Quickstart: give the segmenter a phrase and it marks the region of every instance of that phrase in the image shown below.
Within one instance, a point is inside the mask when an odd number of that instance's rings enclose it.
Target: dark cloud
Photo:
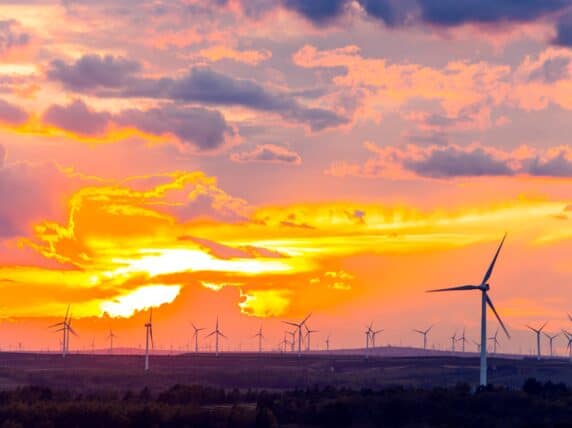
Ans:
[[[4,53],[14,48],[24,46],[28,44],[30,40],[29,34],[24,32],[19,32],[17,29],[18,25],[17,21],[13,20],[0,20],[0,53]]]
[[[293,10],[307,18],[313,22],[318,24],[325,23],[341,15],[349,3],[348,0],[281,0],[282,4],[285,8]]]
[[[81,100],[77,100],[66,106],[53,105],[44,113],[43,118],[44,122],[75,133],[85,135],[100,135],[104,133],[110,122],[111,115],[105,112],[97,112],[90,109]]]
[[[569,67],[571,60],[569,57],[555,57],[548,59],[542,64],[530,73],[529,78],[532,81],[539,81],[550,84],[558,81],[570,78]]]
[[[392,27],[407,25],[426,24],[444,27],[454,27],[466,24],[495,24],[532,22],[547,16],[554,19],[572,6],[572,0],[355,0],[369,17],[381,21],[387,26]],[[263,13],[271,7],[281,6],[294,11],[317,25],[329,24],[347,12],[354,1],[350,0],[273,0],[257,0],[258,6],[249,6],[250,0],[243,0],[243,4],[251,17]],[[558,35],[554,43],[568,46],[572,45],[572,24],[570,19],[561,19],[558,24]]]
[[[446,148],[438,148],[431,151],[428,156],[423,159],[419,160],[408,159],[403,162],[404,166],[410,170],[421,176],[436,178],[444,178],[468,176],[495,176],[512,175],[514,172],[505,161],[497,160],[491,155],[480,148],[465,151],[454,147],[448,147]]]
[[[553,42],[554,44],[567,47],[572,47],[572,13],[568,13],[560,18],[557,23],[556,28],[556,36]]]
[[[227,138],[235,135],[233,128],[228,125],[223,115],[218,111],[195,107],[184,107],[172,105],[166,105],[146,110],[131,109],[123,110],[115,114],[104,112],[98,112],[91,109],[82,100],[77,100],[66,106],[53,105],[47,109],[42,118],[45,122],[56,127],[82,135],[102,135],[110,125],[130,126],[151,134],[158,135],[171,134],[177,137],[182,143],[194,146],[202,151],[207,151],[217,149],[225,143]]]
[[[572,160],[567,158],[567,153],[565,150],[561,150],[557,155],[547,160],[543,160],[536,158],[532,161],[527,169],[529,174],[534,176],[555,177],[572,177]]]
[[[184,143],[190,144],[203,151],[215,150],[220,147],[226,142],[226,138],[234,136],[235,132],[227,123],[223,115],[219,111],[197,107],[181,107],[171,105],[158,108],[153,108],[145,111],[133,109],[123,111],[114,118],[118,124],[134,126],[143,131],[157,135],[162,135],[168,133],[174,134]]]
[[[90,56],[85,56],[72,64],[67,64],[59,60],[52,62],[52,67],[48,72],[48,77],[62,83],[65,87],[80,92],[96,93],[102,96],[131,97],[140,97],[170,100],[185,103],[198,103],[212,105],[243,106],[251,109],[277,113],[286,120],[306,124],[315,132],[347,123],[348,119],[326,109],[307,107],[296,100],[293,95],[268,90],[254,81],[234,78],[207,68],[195,68],[180,78],[167,77],[158,79],[138,78],[134,74],[138,69],[138,64],[121,58]]]
[[[277,163],[296,164],[300,164],[302,160],[299,154],[286,148],[270,144],[264,144],[257,147],[251,151],[236,153],[231,156],[231,160],[238,162],[260,162]]]
[[[28,114],[22,109],[12,104],[0,99],[0,122],[16,125],[22,124],[26,122],[28,118]]]
[[[491,23],[514,22],[531,22],[547,14],[562,11],[572,4],[571,0],[417,0],[421,13],[421,19],[427,23],[444,26],[456,26],[468,23]]]
[[[125,59],[120,57],[92,55],[85,55],[70,65],[59,59],[52,61],[46,75],[51,79],[62,83],[66,88],[77,91],[90,91],[102,88],[120,88],[126,85],[133,77],[134,73],[138,72],[141,68],[138,62]]]

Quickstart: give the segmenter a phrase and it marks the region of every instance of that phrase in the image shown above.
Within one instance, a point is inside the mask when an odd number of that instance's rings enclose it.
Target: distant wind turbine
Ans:
[[[425,330],[421,330],[413,329],[413,331],[418,333],[422,335],[423,337],[423,349],[426,350],[427,348],[427,337],[428,333],[432,330],[433,326],[433,325],[431,326]]]
[[[263,332],[262,325],[261,325],[258,332],[252,337],[258,338],[258,352],[261,353],[262,353],[262,342],[264,337]]]
[[[471,341],[476,345],[477,349],[477,352],[480,352],[481,348],[481,346],[479,342],[472,340]]]
[[[459,340],[462,344],[462,351],[464,354],[465,350],[465,345],[467,341],[465,334],[465,329],[463,329],[462,337],[461,335],[457,340],[458,342]]]
[[[543,330],[547,324],[549,322],[545,322],[540,328],[536,329],[528,325],[525,326],[536,334],[537,344],[537,360],[541,360],[541,344],[540,337]]]
[[[286,321],[282,321],[286,324],[296,327],[297,331],[298,339],[298,357],[301,357],[302,347],[302,337],[303,339],[302,329],[312,314],[309,314],[306,318],[299,323],[292,322]]]
[[[109,333],[107,337],[109,340],[110,345],[109,348],[109,353],[112,354],[113,352],[113,342],[116,337],[117,337],[113,332],[111,328],[109,329]]]
[[[329,334],[325,340],[326,347],[326,351],[329,352],[330,350],[330,337]]]
[[[497,345],[499,345],[498,337],[499,329],[498,327],[494,335],[488,338],[490,340],[493,342],[493,352],[496,356],[497,352]]]
[[[376,346],[376,341],[375,341],[377,334],[381,333],[385,330],[382,329],[378,330],[373,330],[373,323],[371,323],[369,328],[370,332],[370,336],[372,348],[375,348]]]
[[[219,319],[217,315],[215,330],[210,333],[210,334],[206,336],[207,338],[214,335],[215,337],[215,356],[219,357],[219,337],[222,337],[226,339],[228,338],[220,331],[219,326]]]
[[[450,337],[451,341],[451,351],[454,352],[455,352],[455,346],[457,339],[457,332],[455,332],[453,336]]]
[[[70,331],[73,335],[78,336],[71,326],[72,318],[70,311],[70,305],[68,305],[66,311],[65,315],[64,320],[58,323],[51,325],[50,328],[60,327],[56,331],[60,332],[61,330],[63,338],[60,342],[62,351],[62,356],[64,359],[69,352],[69,335]]]
[[[311,350],[311,335],[319,332],[318,330],[314,330],[310,329],[307,325],[303,326],[306,328],[306,335],[305,335],[307,342],[306,341],[306,346],[307,352],[310,352]]]
[[[483,387],[487,385],[487,331],[486,327],[487,313],[487,304],[495,315],[506,335],[510,338],[510,334],[508,332],[496,310],[489,296],[490,285],[488,282],[491,276],[499,254],[506,238],[506,234],[505,234],[495,254],[493,259],[482,280],[480,285],[464,285],[456,287],[442,289],[430,290],[427,292],[443,292],[469,290],[478,290],[482,292],[481,305],[481,336],[480,359],[480,383]]]
[[[572,333],[569,332],[565,330],[562,330],[563,335],[564,334],[568,341],[567,348],[569,352],[569,360],[572,364]]]
[[[204,328],[200,328],[196,327],[194,323],[191,323],[191,327],[192,326],[194,331],[193,334],[194,341],[195,345],[195,353],[198,353],[199,348],[198,339],[200,331],[204,330]]]
[[[145,371],[149,371],[149,345],[151,342],[151,347],[154,348],[153,334],[152,323],[152,309],[151,307],[150,312],[149,319],[147,323],[145,323],[146,333],[145,359]]]
[[[559,333],[557,334],[551,335],[547,333],[544,333],[544,334],[548,339],[549,341],[550,357],[553,357],[553,343],[554,339],[561,335]]]

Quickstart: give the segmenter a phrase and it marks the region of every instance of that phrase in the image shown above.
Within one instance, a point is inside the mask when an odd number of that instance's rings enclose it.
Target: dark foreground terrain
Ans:
[[[572,399],[570,390],[562,384],[542,383],[529,379],[521,390],[509,390],[505,388],[490,388],[473,392],[468,385],[461,384],[453,388],[421,389],[408,388],[360,389],[312,388],[287,392],[278,392],[226,390],[208,387],[178,385],[155,395],[149,389],[121,394],[116,392],[76,393],[39,387],[26,387],[0,393],[0,424],[1,428],[28,427],[107,427],[206,427],[409,427],[572,427]]]
[[[572,427],[572,393],[567,385],[572,385],[572,365],[565,359],[533,360],[529,359],[490,358],[489,380],[494,385],[484,390],[475,387],[478,377],[478,360],[476,356],[440,356],[372,357],[367,360],[362,356],[342,354],[336,355],[315,354],[298,356],[290,354],[200,354],[151,357],[151,372],[144,373],[142,356],[70,355],[66,358],[52,354],[0,353],[0,428],[19,427],[351,427]]]
[[[477,356],[460,357],[451,355],[415,357],[372,357],[367,360],[362,356],[311,354],[298,358],[296,354],[249,354],[245,353],[221,354],[218,358],[212,354],[192,354],[168,356],[152,356],[150,362],[151,370],[147,374],[143,370],[143,357],[135,355],[69,355],[65,359],[55,354],[0,353],[0,390],[29,385],[36,385],[75,391],[98,390],[139,390],[147,386],[151,391],[164,390],[177,383],[210,385],[223,388],[287,390],[317,386],[332,386],[338,388],[375,388],[398,385],[410,387],[431,388],[437,386],[453,386],[459,383],[477,384],[479,375],[479,361]],[[527,378],[533,377],[542,381],[562,382],[572,386],[572,365],[565,359],[548,359],[544,360],[497,358],[489,358],[489,381],[495,385],[520,388]]]

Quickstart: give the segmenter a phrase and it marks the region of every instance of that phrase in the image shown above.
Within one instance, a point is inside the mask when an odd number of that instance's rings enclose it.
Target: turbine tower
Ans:
[[[296,333],[296,330],[292,331],[288,331],[286,332],[291,338],[290,342],[289,340],[288,342],[290,346],[290,350],[291,352],[295,352]]]
[[[510,338],[510,334],[508,332],[496,310],[489,296],[490,285],[488,282],[491,276],[499,254],[506,238],[506,234],[505,234],[495,254],[493,259],[482,280],[480,285],[464,285],[450,288],[431,290],[427,292],[444,292],[453,291],[476,290],[481,291],[481,336],[480,359],[480,386],[487,386],[487,337],[486,333],[487,309],[487,304],[493,312],[508,338]]]
[[[152,309],[151,307],[150,312],[149,319],[147,323],[145,323],[146,332],[146,336],[145,359],[145,371],[149,371],[149,342],[151,342],[151,347],[154,348],[153,334],[152,327]]]
[[[498,327],[494,335],[488,338],[490,340],[493,342],[493,354],[497,355],[497,345],[499,345],[498,337],[499,329]]]
[[[433,327],[434,326],[431,326],[425,330],[420,330],[414,329],[413,331],[418,333],[422,335],[423,337],[423,349],[426,350],[427,348],[427,336]]]
[[[193,336],[195,344],[195,353],[198,353],[199,348],[198,343],[198,338],[200,331],[204,330],[204,328],[199,328],[194,325],[194,323],[190,323],[193,328],[194,332],[193,331]]]
[[[547,333],[544,333],[544,334],[548,339],[549,341],[550,357],[553,357],[553,343],[554,339],[561,335],[559,334],[551,335]]]
[[[541,360],[541,344],[540,337],[543,330],[547,324],[549,322],[545,322],[539,329],[536,329],[528,325],[525,326],[536,334],[537,344],[537,360]]]
[[[217,315],[215,330],[210,333],[210,334],[206,336],[207,338],[214,335],[215,337],[215,356],[219,357],[219,336],[224,338],[227,339],[227,337],[220,331],[219,326],[219,319]]]
[[[261,353],[262,353],[262,342],[264,337],[263,332],[262,325],[261,325],[258,332],[252,337],[258,337],[258,352]]]
[[[282,321],[286,324],[296,327],[297,331],[298,339],[298,357],[301,357],[302,347],[302,337],[303,339],[302,329],[312,314],[309,314],[304,320],[299,323],[292,322],[286,321]]]
[[[326,347],[326,351],[329,352],[330,350],[330,337],[329,334],[325,340]]]
[[[113,340],[117,337],[113,332],[111,328],[109,331],[108,338],[110,342],[109,351],[110,354],[114,353],[113,352]]]
[[[462,351],[464,354],[465,350],[465,345],[467,341],[465,334],[465,329],[463,329],[463,334],[456,340],[459,341],[462,343]]]

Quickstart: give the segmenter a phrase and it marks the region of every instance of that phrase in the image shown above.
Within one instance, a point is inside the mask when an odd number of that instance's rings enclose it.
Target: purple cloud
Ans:
[[[274,163],[297,164],[295,165],[301,164],[302,160],[299,154],[286,148],[271,144],[264,144],[257,147],[250,151],[236,153],[231,156],[231,159],[236,162],[261,162]]]

